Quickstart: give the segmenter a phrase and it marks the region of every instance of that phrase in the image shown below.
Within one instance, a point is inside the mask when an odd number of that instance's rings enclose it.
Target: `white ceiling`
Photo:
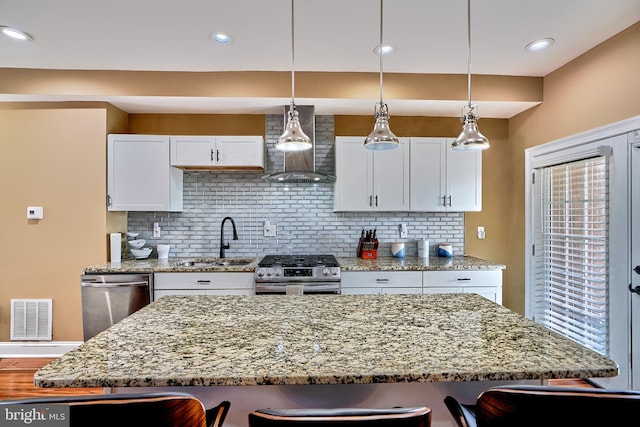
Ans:
[[[0,25],[17,27],[31,34],[35,41],[18,43],[0,37],[0,68],[107,70],[218,71],[291,71],[290,0],[58,0],[54,1],[0,0]],[[640,0],[472,0],[472,73],[477,74],[544,76],[636,22],[640,21]],[[324,71],[379,72],[379,59],[372,51],[379,41],[379,0],[295,0],[295,71]],[[446,73],[467,74],[466,0],[387,0],[384,4],[384,41],[395,46],[396,52],[384,59],[384,71],[404,73]],[[129,112],[268,113],[280,110],[290,99],[114,97],[66,97],[65,100],[106,100]],[[297,104],[315,104],[317,114],[370,114],[378,94],[373,92],[370,100],[296,99]],[[449,101],[405,101],[385,99],[392,115],[433,112],[437,115],[458,115],[462,104]],[[531,106],[524,103],[488,103],[480,106],[483,117],[508,117]],[[524,51],[525,44],[542,37],[553,37],[557,42],[549,49],[535,54]],[[217,45],[207,38],[213,30],[225,31],[233,37],[231,45]],[[50,100],[46,97],[0,94],[0,100]]]

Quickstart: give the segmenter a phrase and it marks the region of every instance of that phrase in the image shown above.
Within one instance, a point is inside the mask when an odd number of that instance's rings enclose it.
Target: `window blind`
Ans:
[[[602,354],[607,354],[609,350],[608,329],[609,324],[608,301],[608,156],[592,158],[541,168],[536,171],[539,177],[538,208],[536,215],[535,235],[534,314],[536,321]]]

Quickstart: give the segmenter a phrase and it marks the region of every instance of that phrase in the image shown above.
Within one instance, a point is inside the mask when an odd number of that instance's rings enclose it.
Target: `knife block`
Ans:
[[[360,256],[363,259],[376,259],[377,257],[377,249],[362,249]]]

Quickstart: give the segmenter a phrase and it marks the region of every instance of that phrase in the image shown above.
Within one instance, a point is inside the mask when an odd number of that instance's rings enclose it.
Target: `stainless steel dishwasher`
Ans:
[[[86,274],[81,276],[81,289],[84,339],[85,341],[150,303],[150,297],[152,290],[152,274]]]

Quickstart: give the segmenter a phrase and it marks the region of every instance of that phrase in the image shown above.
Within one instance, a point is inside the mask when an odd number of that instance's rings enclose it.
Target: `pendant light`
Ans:
[[[378,51],[380,68],[380,101],[376,104],[375,115],[376,120],[374,126],[374,128],[364,141],[364,148],[368,150],[387,150],[399,147],[399,141],[396,135],[394,135],[389,126],[389,120],[388,107],[383,100],[383,10],[383,0],[380,0],[380,42]]]
[[[287,120],[283,134],[278,139],[275,145],[276,149],[287,152],[302,151],[312,148],[312,142],[309,136],[306,135],[302,129],[296,109],[294,92],[295,88],[295,63],[294,24],[294,0],[291,0],[291,39],[292,75],[291,79],[292,87],[292,97]]]
[[[471,99],[471,23],[470,0],[467,0],[467,20],[468,42],[468,105],[462,108],[462,119],[463,127],[461,134],[452,142],[452,150],[457,151],[477,151],[489,148],[489,142],[487,138],[478,131],[477,121],[479,118],[477,114],[477,106],[472,104]]]

